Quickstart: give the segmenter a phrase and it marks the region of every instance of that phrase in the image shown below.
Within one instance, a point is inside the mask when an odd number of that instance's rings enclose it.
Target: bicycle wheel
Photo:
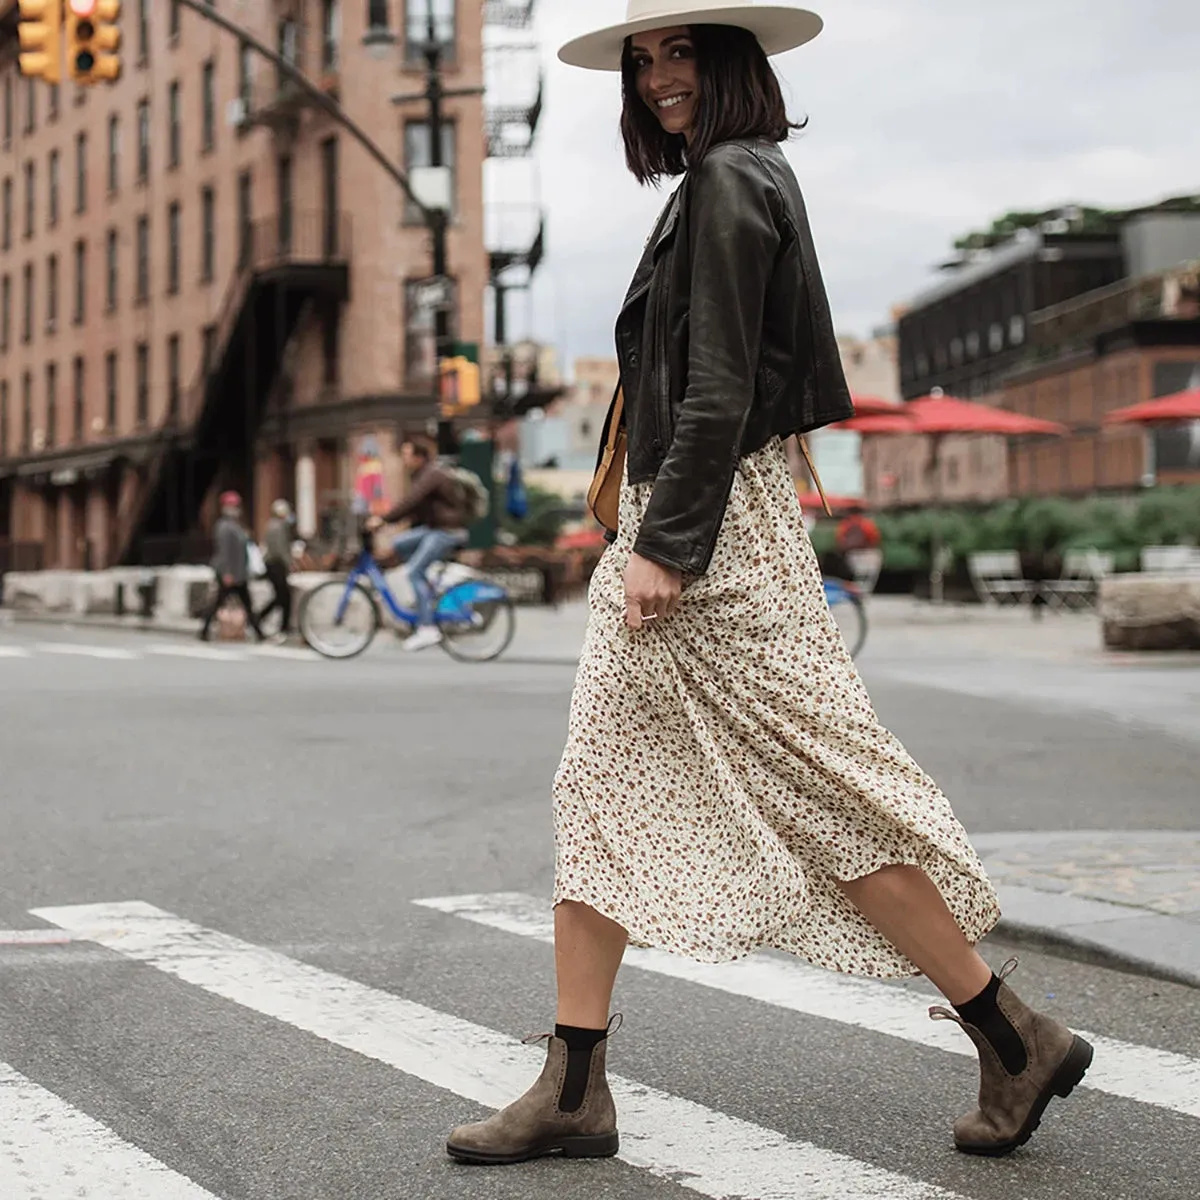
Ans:
[[[854,593],[839,589],[837,593],[829,597],[831,610],[851,656],[856,658],[864,647],[868,630],[868,621],[865,606],[861,597]]]
[[[318,586],[306,595],[300,609],[299,628],[305,643],[322,656],[332,659],[349,659],[362,653],[371,644],[380,624],[380,615],[374,596],[359,583],[348,589],[345,581],[332,580]]]
[[[485,580],[468,580],[453,586],[438,598],[436,619],[443,636],[442,647],[451,657],[463,662],[485,662],[495,660],[509,647],[515,633],[515,608],[507,592],[498,585]]]

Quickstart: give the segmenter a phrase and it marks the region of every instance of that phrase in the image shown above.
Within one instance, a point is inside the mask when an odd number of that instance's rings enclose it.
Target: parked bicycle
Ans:
[[[857,586],[844,580],[824,578],[824,588],[827,601],[852,657],[857,657],[865,645],[868,629],[867,615],[861,592]]]
[[[419,612],[399,602],[374,556],[371,533],[361,530],[361,551],[347,578],[321,584],[306,595],[299,611],[299,629],[307,645],[327,659],[348,659],[364,653],[385,621],[390,621],[400,634],[413,632],[419,621]],[[442,635],[441,646],[451,657],[464,662],[487,662],[497,658],[507,649],[515,633],[515,608],[507,591],[496,582],[473,576],[463,578],[449,565],[435,585],[434,616]]]

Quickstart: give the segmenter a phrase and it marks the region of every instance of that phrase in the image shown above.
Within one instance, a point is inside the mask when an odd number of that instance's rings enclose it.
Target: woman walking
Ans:
[[[997,896],[944,795],[879,721],[828,610],[782,441],[852,413],[801,191],[780,146],[792,130],[769,55],[798,47],[821,32],[821,18],[798,8],[739,0],[631,0],[627,22],[570,42],[559,54],[569,64],[622,73],[626,162],[642,184],[684,176],[648,241],[616,325],[627,457],[615,536],[591,584],[589,625],[572,704],[568,743],[555,781],[557,1022],[543,1073],[528,1093],[488,1120],[453,1130],[446,1149],[457,1160],[498,1165],[555,1153],[599,1157],[618,1152],[617,1117],[605,1076],[610,997],[626,944],[654,946],[707,962],[731,961],[768,946],[826,968],[883,978],[925,974],[951,1004],[930,1014],[958,1021],[979,1050],[980,1107],[954,1124],[955,1143],[966,1153],[1002,1155],[1027,1141],[1052,1096],[1067,1096],[1091,1064],[1092,1048],[1063,1025],[1028,1008],[973,948],[998,920]]]

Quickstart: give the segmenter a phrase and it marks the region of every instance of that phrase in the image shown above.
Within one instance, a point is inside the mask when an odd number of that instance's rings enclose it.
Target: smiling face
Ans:
[[[696,118],[700,85],[694,45],[688,27],[680,26],[638,34],[633,37],[630,50],[633,63],[638,94],[668,133],[690,137]]]

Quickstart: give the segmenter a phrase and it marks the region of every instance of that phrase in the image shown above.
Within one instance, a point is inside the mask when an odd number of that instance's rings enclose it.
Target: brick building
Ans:
[[[124,75],[117,84],[86,89],[23,79],[17,72],[16,0],[0,1],[0,539],[39,548],[45,566],[76,567],[177,558],[206,529],[216,491],[231,485],[247,493],[257,525],[277,495],[296,502],[302,533],[315,532],[322,510],[352,495],[358,461],[382,462],[388,476],[395,431],[433,416],[432,318],[413,309],[414,282],[431,274],[429,234],[396,185],[337,123],[238,39],[169,0],[126,0],[122,15]],[[411,168],[429,164],[429,130],[422,105],[397,107],[393,96],[423,90],[424,7],[399,0],[259,0],[222,6],[222,11],[300,67],[389,154]],[[481,342],[487,261],[483,240],[484,107],[479,96],[448,100],[444,147],[455,180],[448,260],[457,284],[456,337]],[[473,0],[432,0],[448,53],[447,87],[470,88],[482,83],[482,12]]]

